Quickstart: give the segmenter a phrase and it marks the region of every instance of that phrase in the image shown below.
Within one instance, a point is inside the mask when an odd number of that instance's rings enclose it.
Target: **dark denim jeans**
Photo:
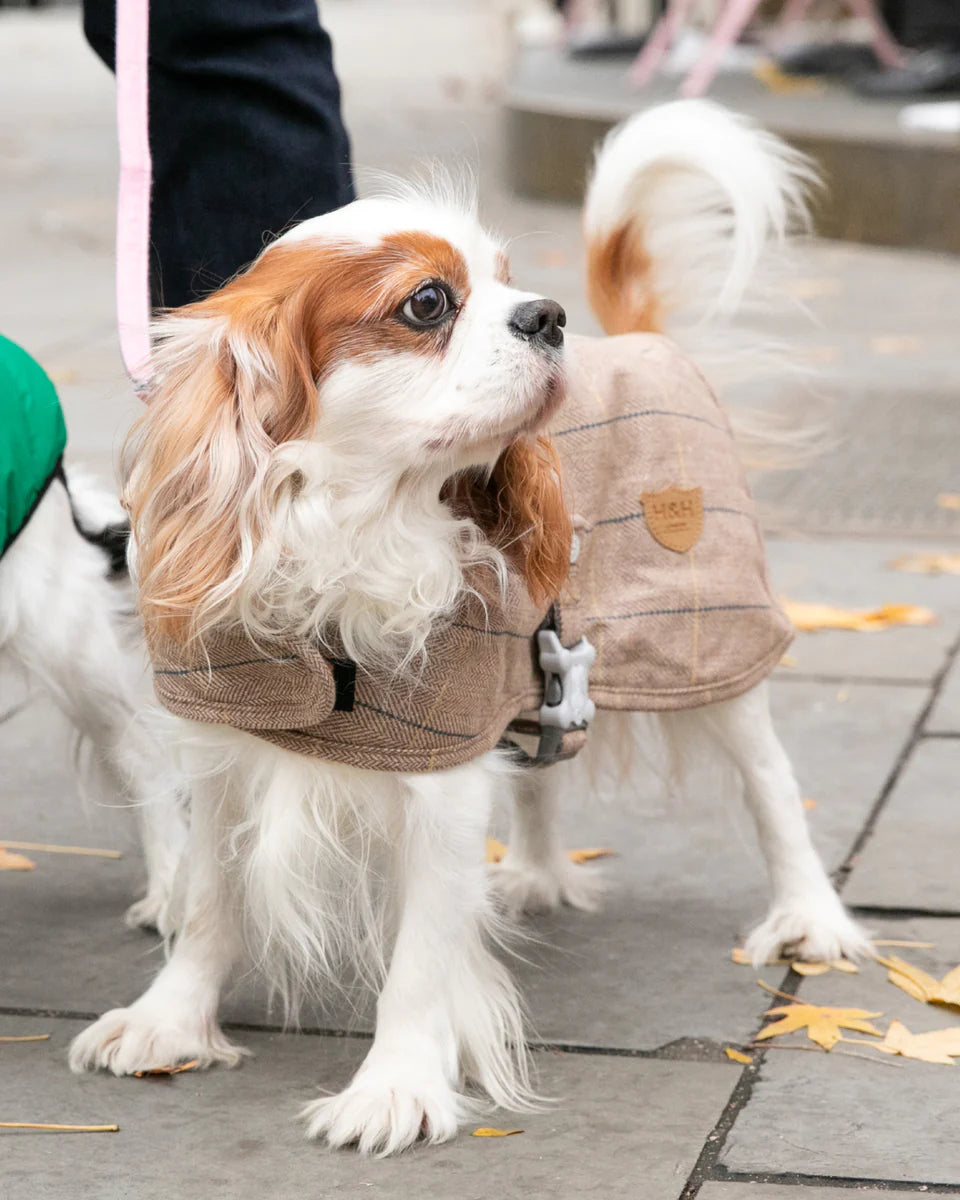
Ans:
[[[150,0],[149,135],[153,165],[151,232],[151,296],[154,306],[176,307],[209,293],[253,259],[266,241],[296,221],[332,210],[353,199],[349,141],[341,119],[339,86],[333,68],[330,39],[320,25],[314,0]],[[115,0],[84,0],[84,30],[91,47],[112,70],[114,65]]]

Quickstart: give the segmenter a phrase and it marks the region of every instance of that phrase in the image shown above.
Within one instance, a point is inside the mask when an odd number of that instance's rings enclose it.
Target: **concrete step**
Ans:
[[[960,253],[960,135],[909,132],[898,125],[899,102],[862,99],[838,84],[823,83],[811,90],[775,93],[750,74],[728,73],[717,78],[710,97],[752,116],[816,159],[828,187],[816,204],[817,231],[827,237],[881,244]],[[639,93],[629,89],[626,60],[572,61],[553,48],[523,51],[516,63],[505,95],[506,169],[509,182],[522,194],[543,199],[580,199],[595,144],[610,127],[631,114],[677,96],[679,78],[663,75]]]

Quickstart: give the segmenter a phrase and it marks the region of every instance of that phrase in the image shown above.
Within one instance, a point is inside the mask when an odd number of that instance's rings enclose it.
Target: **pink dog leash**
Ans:
[[[119,341],[125,368],[139,392],[145,387],[150,375],[149,321],[150,317],[149,264],[151,165],[148,131],[148,56],[149,0],[116,0],[115,68],[117,87],[117,122],[120,159],[116,246],[116,292]]]

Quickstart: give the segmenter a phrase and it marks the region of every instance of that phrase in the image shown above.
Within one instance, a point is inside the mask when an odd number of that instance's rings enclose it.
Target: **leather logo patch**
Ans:
[[[683,490],[672,487],[662,491],[642,493],[640,497],[647,527],[658,542],[669,550],[681,553],[688,551],[696,544],[702,534],[703,522],[703,501],[701,488]]]

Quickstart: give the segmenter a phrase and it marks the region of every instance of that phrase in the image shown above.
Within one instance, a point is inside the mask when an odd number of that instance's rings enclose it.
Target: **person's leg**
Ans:
[[[344,129],[329,37],[320,26],[314,0],[152,0],[150,8],[150,142],[153,165],[151,228],[151,303],[174,308],[212,291],[255,257],[267,239],[297,221],[335,209],[354,199],[348,137]],[[84,0],[84,31],[91,46],[112,70],[114,58],[115,0]]]

